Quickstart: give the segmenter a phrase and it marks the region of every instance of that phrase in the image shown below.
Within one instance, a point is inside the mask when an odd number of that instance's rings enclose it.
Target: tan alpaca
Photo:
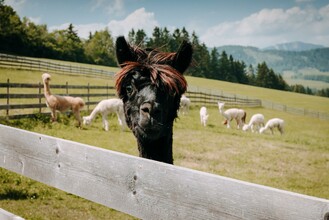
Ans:
[[[56,112],[57,111],[63,112],[69,109],[71,109],[74,114],[75,117],[78,122],[78,126],[81,127],[81,123],[82,121],[80,115],[80,111],[84,106],[85,104],[82,98],[78,97],[65,96],[53,95],[51,94],[49,86],[49,83],[51,79],[51,75],[47,73],[42,74],[42,78],[44,86],[44,94],[46,101],[46,105],[51,109],[51,113],[52,121],[56,121],[57,117]]]

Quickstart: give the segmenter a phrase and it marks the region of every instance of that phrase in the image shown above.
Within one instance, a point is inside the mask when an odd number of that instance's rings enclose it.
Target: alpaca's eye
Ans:
[[[130,85],[126,86],[126,91],[128,94],[132,93],[133,89],[134,88]]]

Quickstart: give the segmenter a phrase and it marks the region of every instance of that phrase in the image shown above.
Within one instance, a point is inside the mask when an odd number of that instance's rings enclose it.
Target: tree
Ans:
[[[56,41],[56,50],[58,50],[60,55],[60,59],[67,60],[77,62],[81,62],[86,61],[84,54],[84,50],[83,47],[82,42],[78,36],[72,24],[70,24],[68,28],[64,30],[54,31],[54,35],[53,35]]]
[[[207,77],[208,74],[209,76],[209,68],[210,56],[207,48],[205,44],[200,44],[197,35],[193,32],[191,41],[193,48],[193,54],[191,67],[188,69],[188,73],[187,74],[199,77]],[[181,32],[180,31],[176,31],[176,37],[178,36],[177,34]]]
[[[282,77],[281,75],[278,75],[274,73],[273,69],[269,69],[264,61],[263,63],[259,64],[258,63],[258,68],[256,78],[256,85],[262,87],[275,89],[284,90],[289,90],[289,87]]]
[[[19,17],[14,10],[10,6],[4,5],[4,2],[1,2],[0,7],[0,51],[3,51],[11,53],[15,53],[23,55],[25,55],[26,51],[26,35],[24,31],[22,23]]]
[[[220,70],[219,61],[219,55],[218,51],[215,46],[211,51],[210,54],[209,71],[208,77],[213,79],[217,79],[218,75],[216,74],[218,74]]]
[[[135,37],[134,41],[135,45],[137,45],[141,47],[145,47],[147,38],[146,38],[147,36],[144,30],[142,29],[138,29],[135,35]]]
[[[229,81],[230,77],[230,66],[227,54],[225,51],[222,51],[221,56],[220,54],[219,65],[220,66],[219,71],[217,75],[218,75],[218,79],[226,81]]]
[[[86,56],[88,58],[89,62],[101,65],[114,66],[116,65],[116,60],[115,55],[113,38],[107,28],[102,31],[96,31],[89,41],[85,43],[84,47]]]
[[[26,34],[26,46],[28,50],[27,55],[38,57],[50,57],[52,53],[52,48],[48,47],[47,44],[48,39],[49,41],[49,36],[48,32],[47,27],[46,25],[37,25],[35,24],[25,17],[23,19],[23,25],[24,31]]]

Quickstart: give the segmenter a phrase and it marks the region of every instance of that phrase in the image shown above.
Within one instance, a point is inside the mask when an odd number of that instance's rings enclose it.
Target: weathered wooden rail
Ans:
[[[61,139],[27,131],[6,126],[0,124],[0,166],[9,170],[81,197],[142,219],[242,219],[315,220],[329,220],[329,200],[322,199],[250,183],[158,162]]]
[[[96,76],[113,77],[114,73],[113,71],[109,71],[101,69],[91,68],[78,64],[66,64],[63,62],[49,61],[40,59],[36,59],[28,57],[18,56],[0,53],[0,67],[20,69],[29,70],[33,70],[37,71],[53,73],[70,74],[81,74],[87,76]]]
[[[12,118],[24,117],[32,114],[21,113],[11,114],[10,111],[18,109],[29,109],[35,112],[41,113],[46,107],[43,91],[43,85],[40,83],[36,84],[18,83],[12,83],[8,80],[4,83],[0,83],[0,115]],[[91,106],[96,104],[101,100],[116,97],[116,92],[113,86],[106,85],[102,86],[82,85],[69,85],[67,83],[64,85],[51,85],[51,90],[57,92],[54,94],[65,95],[69,95],[82,97],[85,100],[87,111],[89,111]],[[257,99],[240,98],[235,96],[231,96],[211,94],[204,93],[204,92],[189,90],[187,94],[191,100],[193,105],[217,105],[217,100],[225,101],[228,106],[236,106],[259,107],[261,106],[261,101]],[[23,93],[19,91],[26,88],[28,91]],[[1,114],[1,110],[6,112]]]
[[[0,82],[0,111],[0,116],[5,116],[11,118],[17,118],[33,116],[36,112],[40,113],[47,108],[46,107],[43,92],[43,85],[40,83],[36,84],[18,83],[11,83],[8,78],[7,82]],[[222,92],[211,92],[203,91],[198,88],[190,87],[187,92],[186,95],[191,99],[192,105],[196,105],[217,106],[217,102],[220,101],[225,102],[227,107],[263,107],[280,111],[322,119],[329,120],[329,114],[324,112],[318,112],[318,111],[292,107],[278,103],[275,103],[258,99],[254,99],[226,93]],[[90,112],[90,107],[98,103],[100,100],[110,98],[116,97],[116,92],[114,86],[106,85],[102,86],[84,85],[70,85],[67,83],[64,85],[51,85],[52,89],[58,93],[55,94],[78,96],[82,97],[86,103],[86,110]],[[29,109],[33,111],[33,113],[16,112],[12,115],[10,111],[19,109]],[[18,91],[22,89],[28,89],[28,92],[23,93]],[[4,114],[2,111],[6,111]]]

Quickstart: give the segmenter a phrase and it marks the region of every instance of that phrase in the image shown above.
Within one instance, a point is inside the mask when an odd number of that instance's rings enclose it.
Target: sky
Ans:
[[[171,33],[177,28],[186,28],[190,34],[195,31],[200,41],[210,47],[214,47],[226,45],[234,45],[251,46],[262,48],[288,42],[300,41],[329,47],[329,0],[202,0],[74,0],[5,0],[5,4],[12,6],[21,18],[26,17],[37,24],[46,24],[50,32],[57,29],[66,29],[71,22],[79,36],[87,40],[89,33],[108,28],[114,38],[121,35],[127,36],[131,29],[143,29],[151,38],[153,29],[157,26],[161,28],[167,27]]]

